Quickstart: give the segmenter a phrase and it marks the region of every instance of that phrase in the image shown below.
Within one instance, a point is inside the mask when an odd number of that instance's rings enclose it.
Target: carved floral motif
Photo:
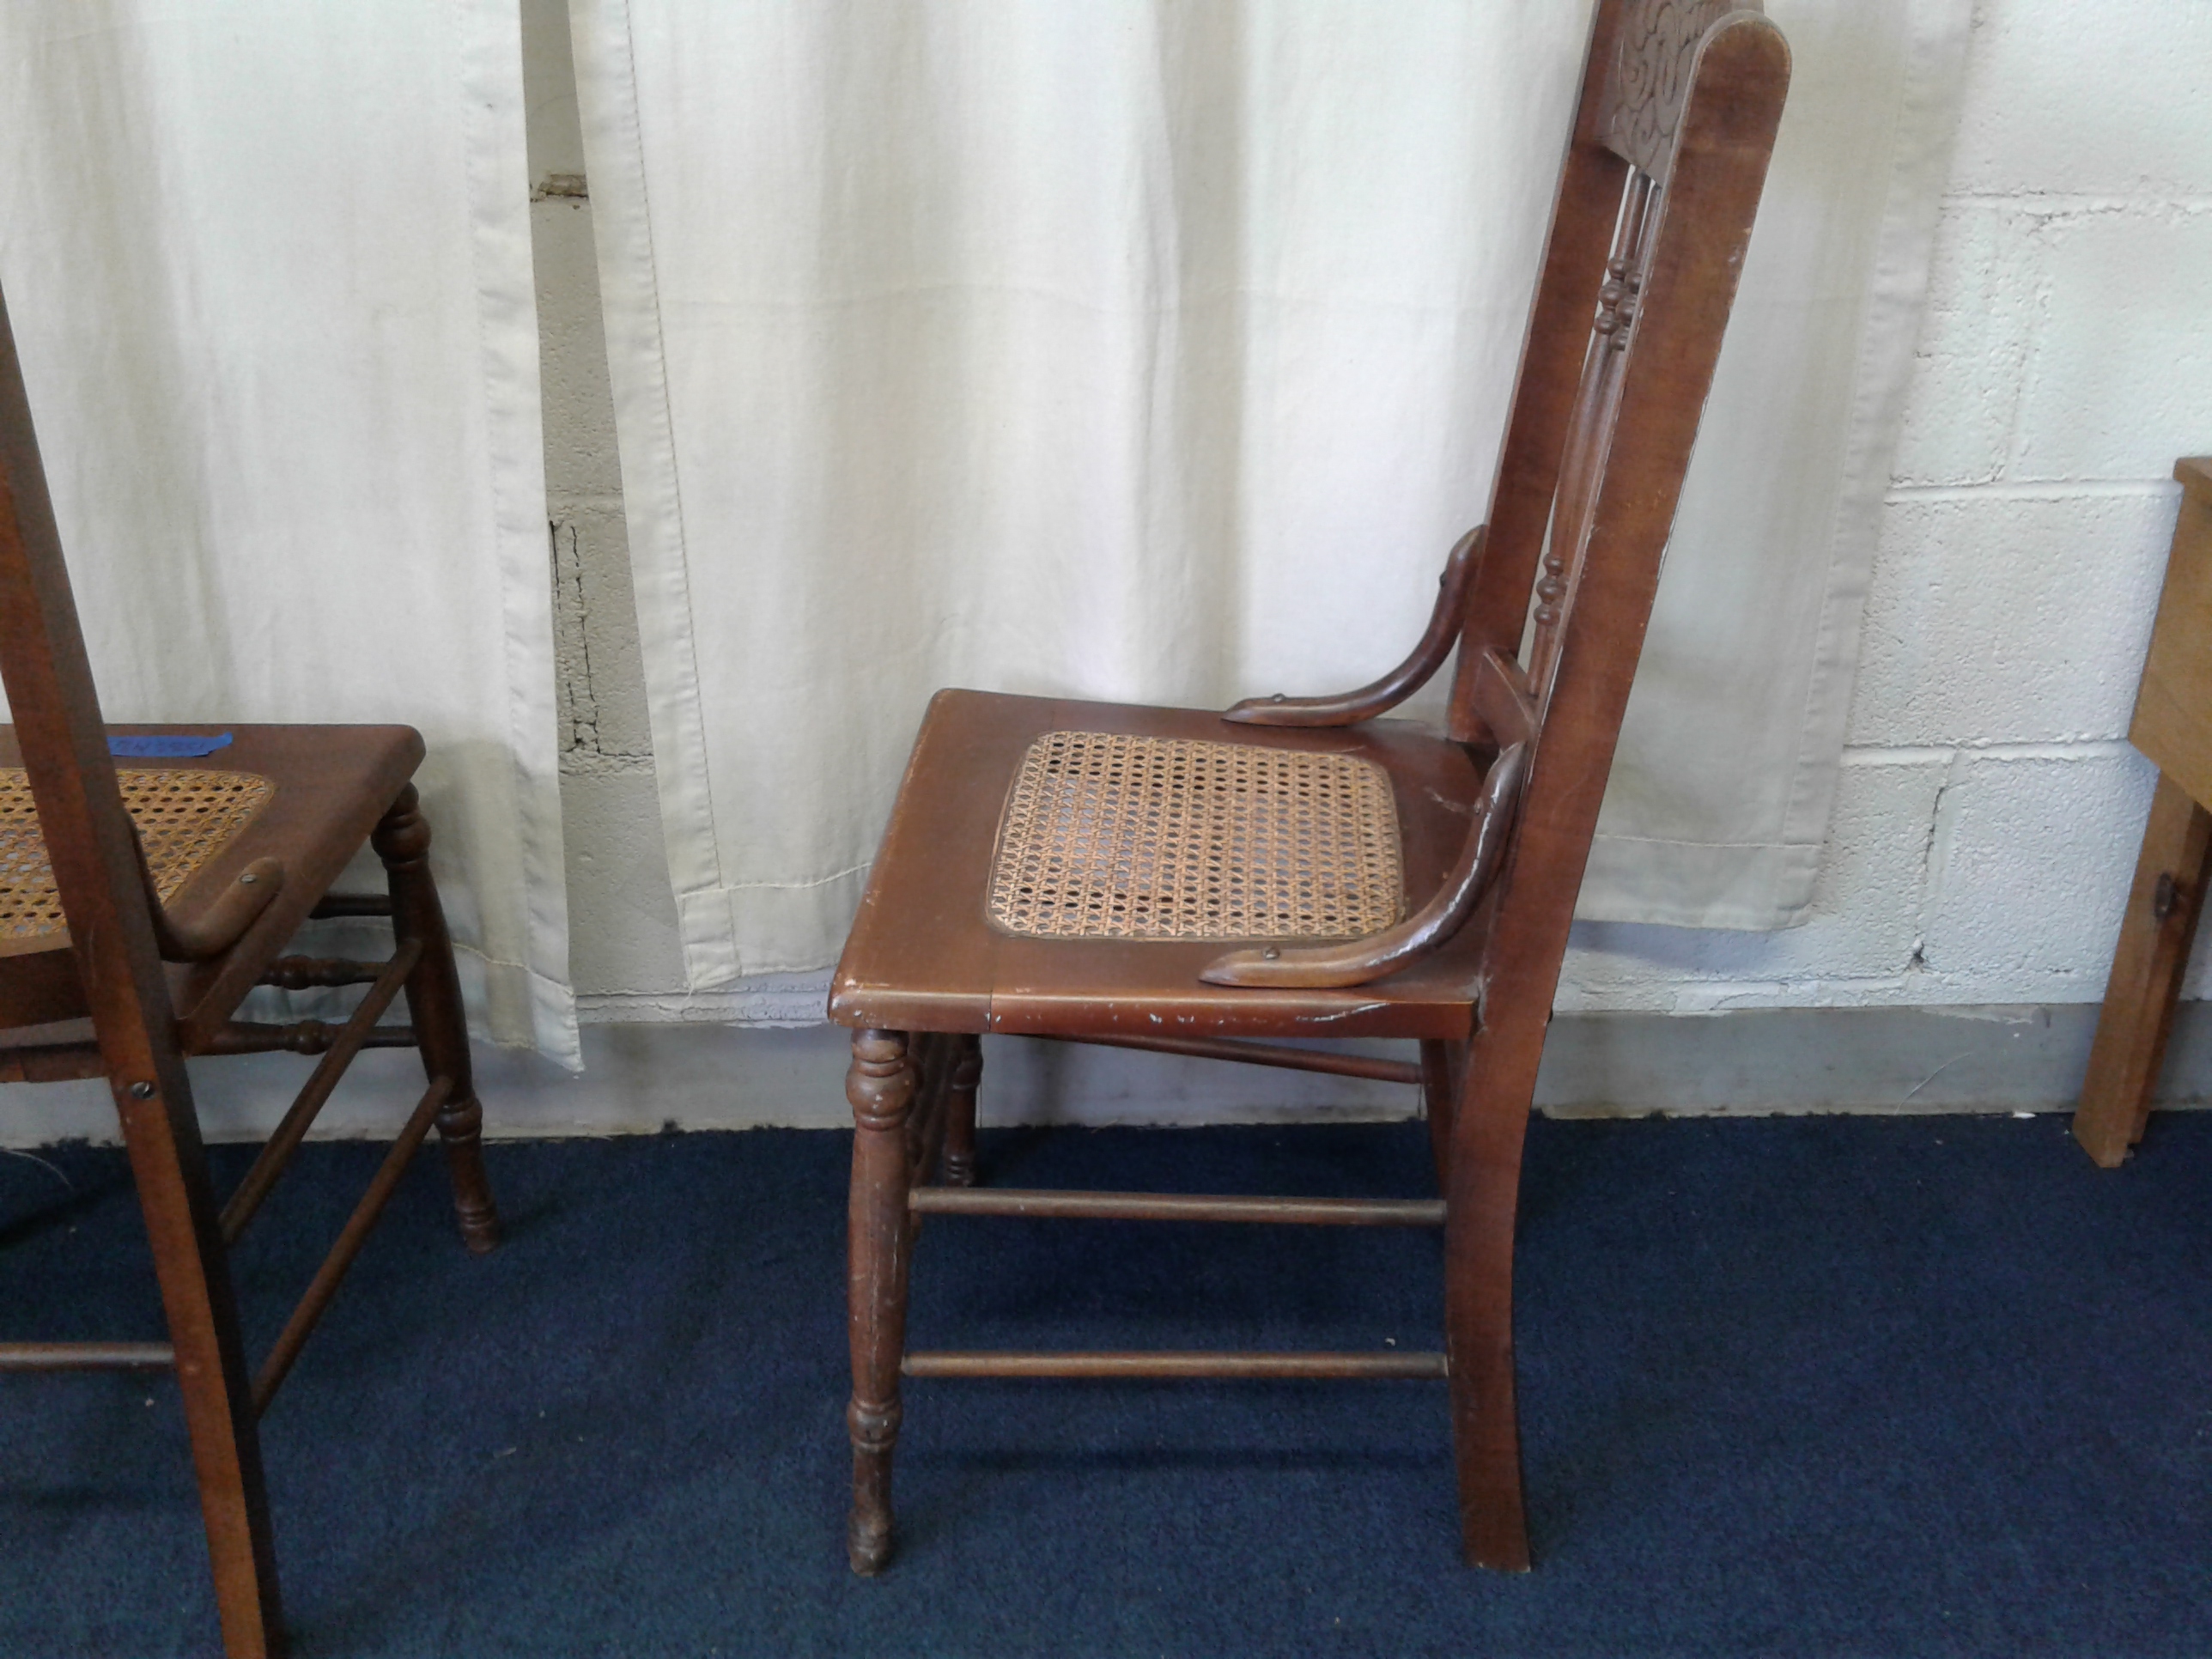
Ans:
[[[1741,5],[1741,0],[1631,0],[1620,27],[1601,131],[1606,144],[1635,166],[1655,177],[1663,177],[1686,96],[1691,69],[1698,45],[1711,25]]]

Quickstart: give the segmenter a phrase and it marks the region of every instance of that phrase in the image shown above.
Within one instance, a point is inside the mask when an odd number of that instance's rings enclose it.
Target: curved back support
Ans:
[[[1544,708],[1603,498],[1624,504],[1610,484],[1615,456],[1656,439],[1674,471],[1661,495],[1638,503],[1634,533],[1656,573],[1728,314],[1788,81],[1788,49],[1753,0],[1600,0],[1573,137],[1569,143],[1493,491],[1481,566],[1468,582],[1450,713],[1451,734],[1468,743],[1493,740],[1476,707],[1477,674],[1487,650],[1522,659],[1540,709]],[[1621,428],[1622,394],[1632,378],[1650,391],[1661,358],[1660,398],[1630,434]],[[1655,289],[1655,270],[1664,262],[1671,276]]]
[[[1517,657],[1526,632],[1525,692],[1536,714],[1517,832],[1507,854],[1492,933],[1492,984],[1517,974],[1517,991],[1549,1004],[1681,489],[1758,206],[1790,75],[1783,37],[1753,6],[1628,0],[1601,7],[1584,108],[1563,175],[1561,205],[1498,486],[1485,568],[1470,587],[1452,708],[1452,733],[1465,742],[1498,742],[1480,711],[1484,661]],[[1567,294],[1586,307],[1579,337],[1568,338],[1554,258],[1586,260]],[[1576,371],[1571,396],[1558,395],[1568,364]]]
[[[1549,998],[1645,630],[1660,567],[1756,211],[1788,82],[1787,46],[1751,0],[1601,0],[1486,526],[1455,547],[1429,630],[1411,658],[1383,679],[1338,698],[1248,700],[1225,718],[1260,725],[1343,725],[1370,718],[1402,700],[1459,647],[1448,723],[1451,738],[1497,755],[1456,869],[1419,910],[1392,929],[1345,946],[1232,951],[1206,967],[1206,981],[1237,985],[1350,986],[1370,981],[1455,936],[1495,883],[1528,884],[1514,908],[1540,915],[1512,925],[1559,936],[1541,975]],[[1539,830],[1543,849],[1524,854],[1516,823]]]
[[[68,576],[4,297],[0,295],[0,670],[85,994],[111,1073],[152,1084],[157,1066],[152,1048],[167,1043],[173,1013],[135,830],[122,801]]]

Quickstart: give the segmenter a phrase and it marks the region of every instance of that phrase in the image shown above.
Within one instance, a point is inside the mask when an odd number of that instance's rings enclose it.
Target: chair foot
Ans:
[[[877,1574],[888,1565],[893,1551],[894,1530],[890,1504],[891,1456],[897,1434],[901,1408],[896,1404],[872,1406],[855,1398],[848,1405],[848,1420],[854,1451],[854,1492],[848,1533],[848,1559],[853,1572],[864,1576]]]
[[[1509,1500],[1497,1495],[1478,1505],[1474,1513],[1462,1513],[1462,1555],[1468,1565],[1504,1572],[1528,1572],[1533,1567],[1519,1495],[1516,1492]]]
[[[501,1222],[483,1164],[481,1133],[482,1109],[477,1097],[471,1095],[441,1108],[436,1122],[446,1152],[459,1225],[465,1245],[474,1255],[489,1254],[501,1241]]]
[[[284,1631],[251,1377],[245,1358],[228,1259],[222,1251],[213,1194],[209,1186],[188,1079],[174,1063],[166,1088],[143,1100],[116,1085],[121,1124],[153,1252],[196,1472],[225,1650],[234,1659],[270,1659],[284,1652]]]
[[[1468,1565],[1501,1571],[1524,1572],[1531,1569],[1522,1491],[1510,1351],[1502,1370],[1492,1369],[1488,1376],[1462,1378],[1457,1354],[1454,1356],[1452,1380],[1454,1434],[1463,1557]]]

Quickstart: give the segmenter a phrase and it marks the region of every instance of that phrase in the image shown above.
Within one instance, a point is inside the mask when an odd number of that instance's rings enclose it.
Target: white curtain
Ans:
[[[301,5],[291,0],[12,0],[0,10],[0,264],[103,706],[112,720],[406,722],[423,730],[430,756],[419,778],[435,835],[434,854],[479,1032],[574,1063],[553,709],[553,671],[519,34],[515,0],[380,0],[376,5]]]
[[[1346,690],[1397,660],[1418,635],[1449,544],[1482,514],[1587,33],[1588,6],[1468,0],[572,0],[572,16],[666,841],[694,987],[826,963],[840,946],[927,696],[940,684],[1217,707],[1253,692]],[[1587,914],[1732,927],[1781,926],[1808,900],[1838,757],[1872,520],[1922,284],[1939,173],[1907,164],[1948,131],[1968,0],[1777,0],[1771,10],[1797,46],[1799,82],[1588,888]]]
[[[1793,81],[1741,289],[1690,471],[1577,914],[1586,919],[1747,929],[1787,927],[1808,908],[1830,817],[1857,655],[1858,625],[1928,280],[1930,250],[1962,89],[1972,0],[1768,0],[1766,9],[1792,45]]]

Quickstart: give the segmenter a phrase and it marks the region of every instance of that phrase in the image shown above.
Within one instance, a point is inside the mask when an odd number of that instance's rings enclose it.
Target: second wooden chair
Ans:
[[[892,1551],[891,1462],[908,1376],[1431,1377],[1449,1380],[1465,1555],[1492,1568],[1527,1567],[1510,1309],[1522,1134],[1571,920],[1677,501],[1761,191],[1789,73],[1785,44],[1754,7],[1716,0],[1601,0],[1487,524],[1454,550],[1428,633],[1397,671],[1345,697],[1248,702],[1225,714],[947,691],[930,705],[832,991],[831,1017],[855,1029],[847,1091],[857,1126],[850,1194],[851,1565],[875,1572]],[[1443,1350],[1423,1353],[908,1352],[903,1330],[915,1225],[928,1214],[1442,1226],[1444,1236]],[[1405,1081],[1424,1090],[1442,1198],[1381,1202],[970,1188],[980,1036],[995,1031]],[[1457,649],[1447,732],[1380,720]],[[1417,1062],[1315,1050],[1285,1040],[1390,1037],[1419,1042]]]
[[[0,1082],[105,1079],[117,1108],[159,1279],[168,1340],[0,1341],[0,1371],[118,1368],[173,1371],[183,1394],[226,1649],[236,1659],[281,1651],[284,1636],[257,1425],[422,1140],[435,1125],[447,1150],[461,1234],[472,1252],[493,1249],[500,1227],[480,1154],[480,1118],[452,946],[428,861],[430,833],[410,781],[425,750],[407,726],[108,729],[102,721],[5,307],[0,303],[0,667],[15,725],[0,728]],[[383,1164],[258,1369],[248,1366],[227,1260],[357,1054],[369,1047],[417,1048],[428,1080]],[[214,1196],[185,1059],[274,1050],[321,1056],[293,1104],[227,1202]],[[302,922],[325,916],[388,916],[395,940],[390,958],[370,963],[283,954]],[[234,1017],[254,987],[367,987],[344,1023],[266,1024]],[[365,843],[373,844],[387,875],[388,893],[344,896],[328,890]],[[404,995],[411,1023],[378,1023]],[[132,757],[119,769],[110,744]]]

